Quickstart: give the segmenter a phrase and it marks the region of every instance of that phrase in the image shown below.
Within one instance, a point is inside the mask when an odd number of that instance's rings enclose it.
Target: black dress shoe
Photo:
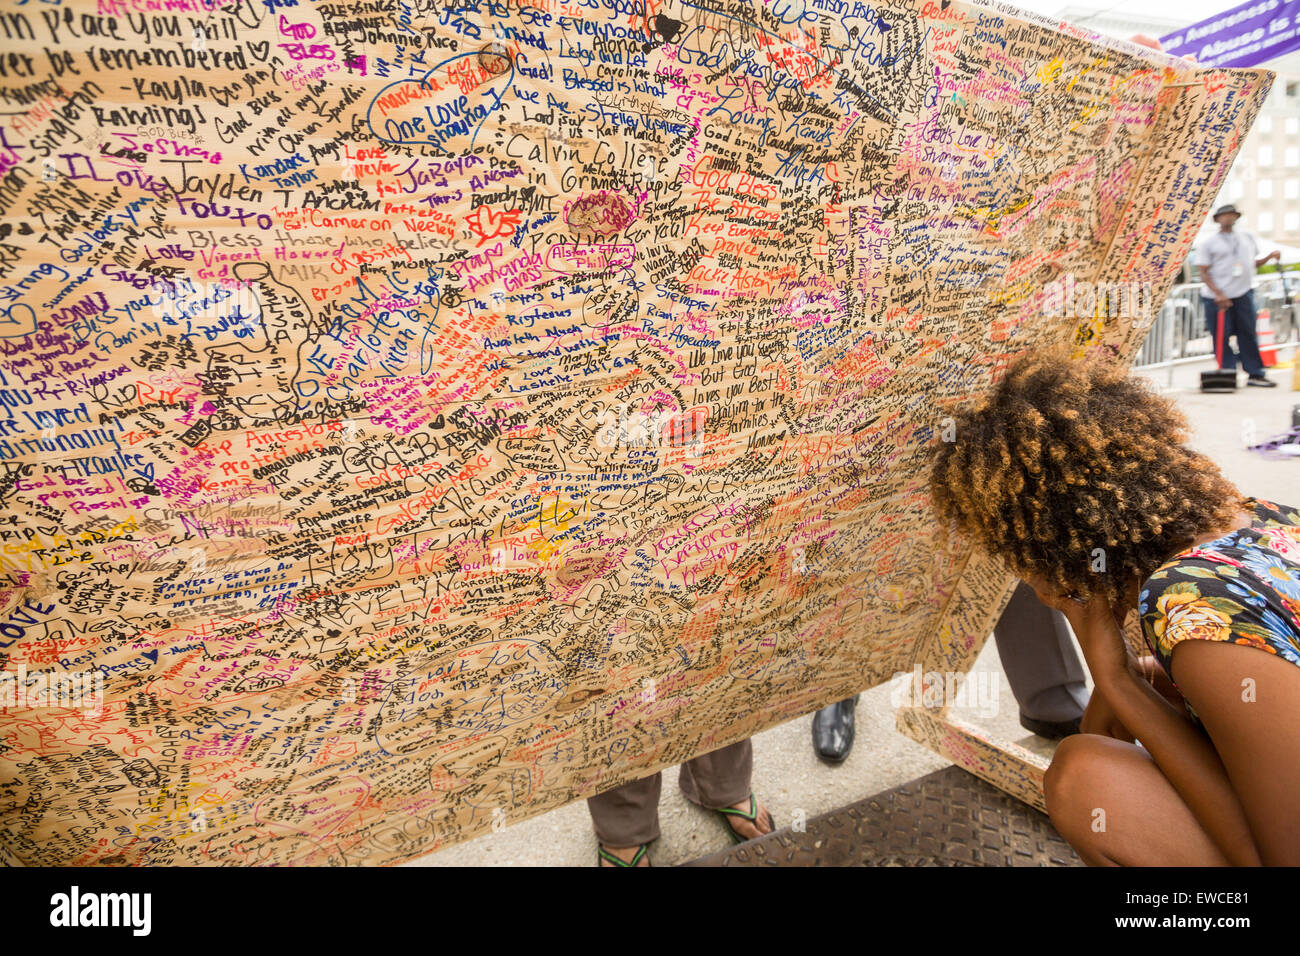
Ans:
[[[858,695],[820,709],[814,716],[812,727],[813,747],[820,758],[832,763],[840,763],[849,755],[854,741],[855,711]]]
[[[1247,386],[1266,387],[1277,387],[1277,383],[1262,375],[1260,376],[1251,376],[1247,378]]]
[[[1021,711],[1019,721],[1022,727],[1031,732],[1049,739],[1059,739],[1079,733],[1080,729],[1081,718],[1065,721],[1046,721],[1030,718]]]

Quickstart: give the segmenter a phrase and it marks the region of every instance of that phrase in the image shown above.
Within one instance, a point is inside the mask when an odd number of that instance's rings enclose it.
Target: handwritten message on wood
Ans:
[[[1045,307],[1052,283],[1146,283],[1161,294],[1181,262],[1271,81],[1268,73],[1213,71],[989,7],[937,1],[356,0],[70,0],[0,6],[0,664],[0,855],[27,864],[383,864],[401,861],[651,773],[910,670],[920,635],[965,633],[1006,590],[956,542],[939,548],[924,489],[926,462],[949,408],[982,392],[1014,353],[1057,342],[1130,351],[1152,316]]]

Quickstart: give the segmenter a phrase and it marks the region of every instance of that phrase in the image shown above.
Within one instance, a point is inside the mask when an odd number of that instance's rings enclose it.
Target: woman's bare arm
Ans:
[[[1093,671],[1094,680],[1124,727],[1130,730],[1149,753],[1212,840],[1232,863],[1238,865],[1259,865],[1261,861],[1252,836],[1248,819],[1220,758],[1211,741],[1198,730],[1189,718],[1181,714],[1149,684],[1126,668],[1102,676]]]
[[[1224,856],[1235,865],[1259,865],[1261,861],[1246,813],[1214,745],[1190,720],[1133,670],[1113,608],[1098,594],[1085,604],[1060,595],[1046,594],[1038,588],[1040,599],[1065,613],[1078,639],[1095,684],[1120,723],[1136,737]]]
[[[1135,736],[1122,723],[1100,689],[1095,686],[1080,724],[1080,732],[1107,736],[1130,743],[1134,742]],[[1184,702],[1182,696],[1153,656],[1143,656],[1134,663],[1134,672],[1143,680],[1150,685],[1178,711],[1184,711]]]

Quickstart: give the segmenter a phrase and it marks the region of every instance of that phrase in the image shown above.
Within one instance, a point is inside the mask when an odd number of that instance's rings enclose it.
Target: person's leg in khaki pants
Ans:
[[[636,848],[657,839],[660,834],[657,807],[661,790],[662,773],[656,773],[649,777],[634,781],[588,799],[588,805],[597,839],[600,845],[607,848]]]
[[[679,769],[679,788],[690,802],[709,810],[732,806],[747,801],[751,791],[752,759],[752,744],[748,738],[737,743],[697,757],[682,764]]]
[[[630,863],[641,847],[660,836],[657,808],[663,777],[658,773],[588,799],[588,804],[598,842],[604,850]],[[746,811],[750,809],[752,762],[752,744],[747,740],[692,759],[680,766],[679,786],[688,800],[705,809],[731,808]],[[728,817],[733,829],[744,838],[753,838],[773,830],[774,822],[768,813],[760,812],[758,821],[752,822],[739,817]],[[604,860],[601,865],[617,865]],[[642,853],[641,865],[647,864]]]
[[[727,814],[725,820],[740,840],[754,839],[774,830],[774,820],[770,812],[756,801],[751,805],[753,753],[751,741],[747,739],[695,758],[681,765],[679,772],[679,787],[689,801],[707,810],[738,810],[747,815]]]

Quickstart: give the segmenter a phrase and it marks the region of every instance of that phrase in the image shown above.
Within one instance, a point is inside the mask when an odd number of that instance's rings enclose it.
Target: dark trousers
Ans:
[[[1021,581],[993,630],[1000,659],[1021,711],[1027,716],[1042,721],[1068,721],[1081,717],[1087,701],[1086,677],[1071,640],[1069,626],[1063,614],[1042,604],[1030,586]]]
[[[1238,352],[1242,366],[1250,377],[1260,377],[1264,375],[1264,367],[1259,350],[1256,331],[1256,308],[1253,290],[1232,300],[1231,306],[1224,310],[1224,329],[1216,331],[1219,309],[1214,299],[1203,297],[1207,320],[1207,328],[1216,339],[1216,353],[1221,355],[1220,367],[1225,370],[1236,370]],[[1229,345],[1229,337],[1236,337],[1236,353]]]

